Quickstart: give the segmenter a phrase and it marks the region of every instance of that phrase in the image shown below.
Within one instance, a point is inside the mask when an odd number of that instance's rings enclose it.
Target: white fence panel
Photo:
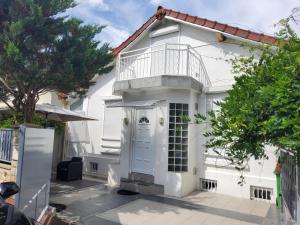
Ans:
[[[49,194],[51,174],[54,133],[54,129],[42,129],[21,127],[20,129],[19,154],[17,178],[17,182],[20,187],[20,193],[16,197],[16,206],[24,212],[28,216],[37,219],[48,205],[49,201]]]

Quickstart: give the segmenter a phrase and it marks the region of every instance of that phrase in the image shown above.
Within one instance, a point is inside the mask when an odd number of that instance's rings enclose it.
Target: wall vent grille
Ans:
[[[204,179],[200,178],[200,189],[203,191],[216,191],[217,189],[217,180]]]
[[[96,173],[98,170],[98,163],[94,162],[90,162],[90,171],[94,173]]]
[[[274,189],[270,188],[255,186],[250,186],[250,199],[252,200],[256,200],[271,201],[273,196],[273,190]]]

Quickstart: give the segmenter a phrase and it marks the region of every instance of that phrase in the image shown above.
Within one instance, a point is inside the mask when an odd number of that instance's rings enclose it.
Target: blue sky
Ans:
[[[144,23],[148,18],[154,14],[158,5],[175,10],[188,13],[197,16],[206,18],[252,30],[269,34],[274,34],[275,30],[274,26],[281,18],[285,18],[290,15],[293,8],[300,7],[300,0],[77,0],[78,5],[66,13],[81,19],[85,22],[91,24],[98,24],[107,26],[97,38],[97,39],[110,43],[112,47],[115,47],[123,41]],[[299,34],[299,25],[293,25]]]

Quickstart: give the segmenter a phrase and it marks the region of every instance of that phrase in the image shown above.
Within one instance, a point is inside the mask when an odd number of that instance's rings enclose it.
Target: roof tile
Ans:
[[[249,36],[247,38],[251,40],[259,42],[260,40],[260,36],[262,35],[255,32],[250,32]]]
[[[236,35],[243,38],[247,38],[250,32],[250,31],[242,29],[238,29],[236,33]]]
[[[169,16],[171,14],[172,10],[166,10],[166,16]]]
[[[179,13],[177,17],[177,19],[185,21],[188,15],[187,14]]]
[[[264,35],[263,34],[260,41],[267,44],[275,44],[277,40],[276,39],[276,38],[270,36]]]
[[[227,26],[225,30],[223,31],[226,33],[233,35],[235,35],[238,29],[238,28],[230,26]]]
[[[204,25],[206,27],[211,28],[215,28],[213,27],[217,24],[216,23],[215,21],[207,20],[206,21]]]
[[[197,17],[188,15],[186,19],[184,20],[187,22],[194,23]]]
[[[216,23],[215,27],[213,28],[220,31],[224,31],[227,25],[220,23]]]
[[[171,11],[169,15],[171,17],[177,18],[177,17],[179,13],[180,12],[172,11]]]
[[[198,25],[203,26],[205,24],[206,20],[207,19],[199,18],[197,16],[197,18],[194,23]]]

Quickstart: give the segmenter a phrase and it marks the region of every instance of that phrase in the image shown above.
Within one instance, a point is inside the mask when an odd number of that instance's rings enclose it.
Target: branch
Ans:
[[[37,93],[40,95],[45,94],[51,91],[48,89],[40,89]]]
[[[14,106],[9,105],[9,103],[1,97],[0,96],[0,100],[7,106],[12,110],[14,111],[16,110],[12,107]]]
[[[11,93],[15,94],[15,91],[11,88],[9,86],[4,79],[0,77],[0,80],[3,84]]]

